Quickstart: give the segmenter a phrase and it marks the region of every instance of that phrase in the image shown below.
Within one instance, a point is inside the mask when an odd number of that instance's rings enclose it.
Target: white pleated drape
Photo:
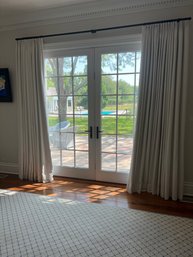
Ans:
[[[40,182],[48,182],[52,181],[52,166],[50,149],[49,144],[48,132],[46,116],[44,92],[43,83],[44,85],[43,72],[43,43],[42,39],[37,39],[33,40],[17,41],[17,78],[18,94],[19,116],[19,174],[20,178]]]
[[[188,59],[189,25],[188,20],[181,22],[177,22],[144,26],[142,34],[142,54],[141,71],[139,95],[137,119],[132,161],[127,188],[129,193],[147,191],[167,199],[171,196],[173,200],[183,199],[184,169],[184,151],[185,117],[185,108],[187,84]]]

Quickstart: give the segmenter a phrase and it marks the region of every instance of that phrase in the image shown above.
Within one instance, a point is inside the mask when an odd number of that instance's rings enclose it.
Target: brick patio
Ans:
[[[130,167],[131,159],[133,144],[133,137],[124,137],[119,136],[117,143],[117,157],[116,154],[116,136],[107,135],[103,135],[101,140],[102,148],[101,158],[102,160],[102,169],[104,170],[115,171],[116,167],[116,158],[117,160],[117,170],[121,172],[128,172]],[[76,167],[84,168],[88,168],[88,136],[76,134],[75,140],[76,156]],[[74,167],[74,143],[73,146],[67,149],[60,150],[55,148],[51,145],[53,165],[58,166],[63,166]]]

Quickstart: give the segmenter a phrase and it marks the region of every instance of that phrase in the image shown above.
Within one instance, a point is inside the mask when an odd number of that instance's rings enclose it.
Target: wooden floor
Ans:
[[[39,183],[35,183],[27,181],[21,181],[16,175],[10,175],[2,179],[0,176],[0,189],[5,189],[17,191],[22,192],[27,192],[51,196],[55,196],[67,199],[80,201],[85,202],[98,203],[106,205],[149,211],[192,218],[193,218],[193,204],[175,201],[170,200],[166,201],[159,197],[152,195],[148,193],[136,194],[128,194],[125,188],[125,185],[89,181],[74,179],[68,179],[59,177],[55,177],[54,182],[45,184]]]

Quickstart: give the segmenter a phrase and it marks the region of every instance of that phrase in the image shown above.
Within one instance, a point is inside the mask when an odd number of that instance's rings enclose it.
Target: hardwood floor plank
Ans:
[[[100,182],[84,180],[64,178],[60,177],[55,177],[55,180],[51,183],[35,183],[27,181],[23,181],[19,179],[16,175],[7,175],[9,176],[0,179],[0,189],[4,189],[22,192],[27,192],[44,195],[64,198],[66,199],[87,202],[102,204],[112,206],[135,209],[140,210],[160,213],[186,217],[193,218],[193,204],[189,203],[182,202],[169,200],[167,201],[159,197],[148,193],[136,194],[129,194],[126,190],[125,185]]]

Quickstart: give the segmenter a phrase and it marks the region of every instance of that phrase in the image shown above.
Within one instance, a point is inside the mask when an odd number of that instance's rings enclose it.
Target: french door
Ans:
[[[104,181],[122,183],[126,183],[130,167],[137,105],[139,75],[140,59],[140,49],[135,46],[123,46],[83,49],[67,51],[53,51],[46,54],[45,61],[45,74],[46,96],[47,111],[50,143],[55,175]]]

